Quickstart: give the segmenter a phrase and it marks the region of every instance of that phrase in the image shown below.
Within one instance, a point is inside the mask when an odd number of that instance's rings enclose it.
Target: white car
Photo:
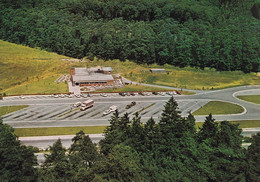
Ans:
[[[26,98],[22,95],[19,97],[22,99]]]
[[[117,110],[117,106],[113,105],[114,106],[109,106],[111,107],[107,110],[103,112],[103,114],[104,116],[110,114],[111,112],[115,112]]]
[[[108,95],[104,93],[101,93],[100,96],[105,97],[109,96]]]
[[[77,107],[78,107],[82,105],[82,103],[81,102],[77,102],[72,106]]]

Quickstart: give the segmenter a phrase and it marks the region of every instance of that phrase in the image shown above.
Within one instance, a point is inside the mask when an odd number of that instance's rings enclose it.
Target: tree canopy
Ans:
[[[123,60],[128,59],[140,63],[156,63],[162,65],[166,63],[180,67],[189,66],[201,68],[209,67],[219,70],[241,70],[245,72],[258,72],[260,63],[259,38],[259,22],[257,12],[258,5],[254,1],[234,0],[221,0],[217,1],[209,0],[180,0],[176,1],[170,0],[129,0],[125,1],[117,0],[59,0],[55,1],[45,0],[41,1],[37,0],[24,1],[18,0],[5,0],[0,2],[0,39],[33,47],[38,47],[61,54],[79,58],[87,57],[91,60],[95,57],[105,59],[118,59]]]

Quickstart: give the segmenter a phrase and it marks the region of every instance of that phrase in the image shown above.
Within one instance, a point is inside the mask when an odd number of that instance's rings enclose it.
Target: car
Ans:
[[[152,92],[153,95],[158,95],[158,92]]]
[[[87,98],[89,96],[86,94],[81,95],[85,98]]]
[[[103,112],[103,116],[110,114],[111,112],[115,112],[117,110],[117,106],[113,105],[109,107],[109,109]]]
[[[135,96],[136,94],[134,92],[130,92],[130,95]]]
[[[60,97],[63,98],[66,96],[63,94],[61,94]]]
[[[176,90],[175,92],[179,95],[181,95],[181,92]]]
[[[159,92],[159,95],[165,96],[165,92]]]
[[[120,91],[119,95],[123,96],[127,95],[125,93],[121,92]]]
[[[144,96],[145,94],[143,92],[139,92],[138,94]]]
[[[24,99],[26,98],[22,95],[21,94],[20,99]]]
[[[54,95],[54,98],[58,98],[60,96],[58,95]]]
[[[136,106],[136,102],[134,101],[132,102],[125,107],[125,109],[128,109],[134,106],[135,104]]]
[[[74,96],[69,94],[68,93],[68,98],[72,98]]]
[[[75,97],[80,98],[80,95],[78,94],[76,94]]]
[[[105,93],[101,93],[100,96],[105,97],[109,96]]]
[[[78,107],[82,105],[82,103],[81,102],[77,102],[72,106],[77,107]]]
[[[128,91],[126,94],[127,96],[131,96],[131,95]]]

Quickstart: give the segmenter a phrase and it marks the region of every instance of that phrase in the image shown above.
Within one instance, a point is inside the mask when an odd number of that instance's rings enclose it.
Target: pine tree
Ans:
[[[99,143],[101,147],[101,153],[107,155],[109,152],[115,145],[119,144],[124,141],[129,137],[129,131],[130,125],[129,127],[130,122],[128,114],[126,113],[121,117],[119,117],[119,114],[117,110],[116,111],[113,115],[110,120],[110,126],[108,126],[104,133],[105,134],[105,138],[100,141]]]
[[[252,136],[252,143],[248,148],[247,155],[247,162],[248,166],[247,173],[247,181],[254,182],[259,182],[260,180],[260,133],[259,131],[256,135]]]
[[[81,131],[76,134],[76,135],[72,140],[73,142],[70,148],[70,159],[72,163],[79,167],[79,166],[92,167],[92,166],[97,159],[98,158],[98,154],[96,146],[92,142],[89,136],[87,135],[82,131]],[[79,165],[80,164],[82,165]]]
[[[37,177],[36,170],[33,166],[37,164],[36,158],[34,155],[33,149],[31,147],[27,147],[21,144],[16,135],[14,133],[13,135],[14,129],[9,126],[10,125],[3,124],[1,120],[0,121],[0,181],[6,181],[13,182],[22,181],[20,182],[27,181],[35,181]]]
[[[211,112],[208,117],[207,115],[205,122],[203,124],[202,129],[201,127],[198,133],[198,141],[201,142],[205,140],[209,140],[212,145],[216,145],[217,135],[218,130],[218,126],[217,123],[214,122],[215,120],[212,116]]]

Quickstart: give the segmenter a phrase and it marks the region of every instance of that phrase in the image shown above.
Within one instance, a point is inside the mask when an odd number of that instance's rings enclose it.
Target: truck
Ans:
[[[91,99],[84,101],[81,105],[80,110],[83,111],[91,107],[93,107],[94,103],[94,100],[89,100]]]

